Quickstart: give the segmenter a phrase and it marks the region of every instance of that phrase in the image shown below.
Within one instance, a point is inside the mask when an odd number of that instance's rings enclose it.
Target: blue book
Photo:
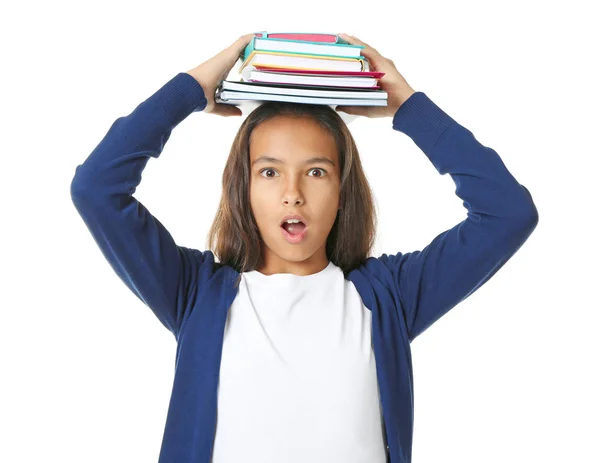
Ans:
[[[316,55],[336,58],[350,58],[359,59],[364,46],[349,44],[338,36],[334,35],[337,39],[335,43],[331,42],[301,40],[267,37],[267,32],[258,33],[248,44],[240,57],[245,60],[250,56],[253,51],[278,52],[311,55]],[[301,35],[291,33],[288,35],[297,37]]]

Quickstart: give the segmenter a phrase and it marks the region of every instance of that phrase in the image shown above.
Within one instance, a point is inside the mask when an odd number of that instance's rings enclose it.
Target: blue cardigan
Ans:
[[[217,263],[211,250],[201,251],[177,245],[168,231],[133,195],[141,180],[142,172],[150,157],[158,158],[173,129],[190,114],[206,108],[206,99],[202,88],[191,75],[180,72],[126,116],[117,118],[105,136],[83,163],[77,166],[70,190],[73,203],[103,254],[120,278],[174,335],[177,342],[175,376],[159,459],[160,463],[210,463],[216,426],[217,392],[224,328],[228,310],[236,295],[235,281],[239,273],[233,267]],[[537,225],[538,214],[529,191],[511,175],[496,152],[477,141],[473,134],[450,117],[422,92],[415,92],[396,112],[392,120],[393,129],[407,134],[430,160],[440,174],[450,174],[467,211],[466,219],[435,237],[423,250],[368,258],[357,268],[349,272],[346,278],[353,282],[367,308],[372,311],[372,337],[390,463],[410,463],[413,429],[413,378],[410,342],[433,323],[489,280],[525,242]]]

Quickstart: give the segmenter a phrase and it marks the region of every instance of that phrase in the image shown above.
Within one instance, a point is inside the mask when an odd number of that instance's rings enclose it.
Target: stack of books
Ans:
[[[239,106],[242,111],[250,110],[266,101],[280,101],[310,104],[368,106],[387,106],[387,92],[380,90],[379,81],[386,73],[371,71],[368,59],[360,54],[363,46],[350,44],[336,34],[322,33],[281,33],[259,32],[249,43],[237,61],[242,64],[231,73],[219,85],[215,94],[215,102]]]

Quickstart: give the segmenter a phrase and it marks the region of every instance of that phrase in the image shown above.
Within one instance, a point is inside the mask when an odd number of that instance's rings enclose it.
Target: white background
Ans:
[[[106,262],[71,201],[70,184],[75,171],[105,135],[114,120],[129,113],[174,76],[212,57],[244,33],[262,30],[283,31],[346,32],[357,36],[390,58],[415,90],[422,91],[484,144],[495,149],[516,179],[530,190],[539,213],[539,224],[523,248],[489,281],[412,343],[415,381],[414,463],[433,462],[600,462],[600,422],[599,339],[598,155],[599,111],[596,17],[590,13],[591,2],[503,1],[338,2],[306,0],[298,7],[270,1],[240,4],[172,1],[36,2],[3,7],[2,136],[2,255],[1,328],[0,462],[150,462],[158,459],[173,379],[176,343],[173,337],[121,281]],[[349,124],[376,198],[379,221],[376,255],[421,249],[438,234],[467,218],[450,175],[441,176],[408,136],[392,130],[391,119],[358,119]],[[241,118],[194,113],[176,128],[159,159],[150,159],[135,195],[166,226],[180,245],[202,249],[220,197],[222,170]]]

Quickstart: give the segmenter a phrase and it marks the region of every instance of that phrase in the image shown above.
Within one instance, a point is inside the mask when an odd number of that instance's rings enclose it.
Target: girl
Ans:
[[[530,192],[511,175],[496,152],[478,142],[472,134],[431,101],[423,92],[413,91],[391,62],[358,38],[345,36],[350,43],[365,45],[363,52],[375,70],[386,72],[379,85],[389,94],[388,107],[337,107],[349,113],[373,117],[391,117],[393,129],[405,133],[418,145],[440,174],[449,173],[467,210],[467,219],[438,235],[421,251],[370,256],[376,224],[372,197],[352,135],[338,114],[328,106],[268,102],[256,108],[240,126],[225,167],[221,203],[209,235],[209,249],[202,251],[177,245],[165,227],[133,196],[149,157],[158,158],[173,129],[192,112],[199,111],[225,116],[241,115],[239,108],[215,103],[213,94],[219,82],[225,78],[254,34],[246,34],[211,59],[186,72],[178,74],[126,116],[117,118],[100,144],[77,169],[70,188],[73,202],[108,262],[126,285],[147,305],[177,340],[175,377],[160,454],[159,463],[238,462],[411,462],[413,423],[413,381],[410,343],[433,323],[489,280],[526,241],[539,221]]]

